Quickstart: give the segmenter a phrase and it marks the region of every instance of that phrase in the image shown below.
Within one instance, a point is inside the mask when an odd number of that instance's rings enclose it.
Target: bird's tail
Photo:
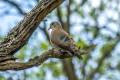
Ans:
[[[78,47],[76,45],[72,46],[74,45],[70,46],[70,47],[69,51],[73,54],[71,55],[78,57],[80,59],[82,59],[82,56],[80,55],[80,51]]]

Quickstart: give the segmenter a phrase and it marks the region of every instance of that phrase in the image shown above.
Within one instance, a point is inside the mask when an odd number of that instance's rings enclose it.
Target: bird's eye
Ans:
[[[54,25],[54,23],[51,23],[51,25]]]

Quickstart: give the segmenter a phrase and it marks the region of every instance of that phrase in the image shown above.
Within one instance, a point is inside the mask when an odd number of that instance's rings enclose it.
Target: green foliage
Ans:
[[[82,49],[86,47],[87,46],[88,46],[86,42],[83,40],[81,39],[80,38],[76,44],[79,48],[80,46],[80,49]]]
[[[1,76],[0,75],[0,80],[6,80],[5,77]]]
[[[46,64],[43,64],[44,69],[45,67],[49,68],[52,72],[52,74],[54,77],[58,77],[63,74],[62,69],[62,67],[60,63],[56,62],[50,62]]]
[[[36,76],[41,78],[41,80],[43,80],[46,74],[45,70],[44,69],[40,69],[39,72],[36,73]]]
[[[102,74],[102,72],[103,74],[105,70],[107,66],[107,65],[103,64],[99,67],[98,72]]]
[[[106,56],[110,54],[114,49],[117,44],[118,41],[114,39],[113,41],[113,36],[111,36],[111,34],[116,36],[115,38],[117,38],[116,34],[118,33],[116,32],[112,32],[112,30],[109,32],[111,32],[110,36],[108,32],[107,34],[105,33],[104,35],[104,31],[107,31],[110,25],[108,24],[113,23],[114,23],[114,25],[112,29],[111,27],[109,28],[114,30],[113,28],[119,24],[118,22],[117,24],[117,19],[116,14],[114,17],[111,13],[108,15],[106,15],[110,12],[108,11],[113,12],[118,14],[118,10],[116,6],[117,4],[116,0],[110,0],[106,1],[100,0],[100,4],[98,0],[98,2],[99,4],[94,3],[94,1],[82,0],[71,0],[70,6],[70,13],[68,13],[67,8],[69,3],[68,2],[70,1],[66,1],[65,4],[61,5],[59,8],[59,17],[61,17],[64,25],[64,22],[66,27],[67,25],[67,19],[69,19],[68,22],[70,21],[70,28],[68,29],[71,29],[76,26],[76,25],[81,27],[83,31],[80,33],[84,34],[84,32],[89,34],[89,33],[93,35],[93,41],[96,41],[96,39],[102,39],[102,43],[105,43],[100,50],[101,52],[101,56],[98,60],[98,62],[96,62],[97,64],[101,63],[96,71],[94,75],[97,73],[104,73],[106,68],[108,67],[108,64],[105,62]],[[47,75],[45,74],[49,71],[51,71],[53,77],[57,78],[62,75],[64,75],[62,66],[60,62],[55,62],[49,61],[51,62],[44,63],[43,62],[37,70],[39,71],[36,71],[36,68],[34,73],[34,67],[32,71],[32,73],[26,72],[26,80],[29,78],[31,80],[45,80],[45,79]],[[34,57],[38,54],[43,52],[40,51],[43,51],[48,50],[49,46],[49,43],[44,41],[42,43],[42,38],[40,42],[37,42],[37,46],[32,46],[32,48],[28,46],[24,46],[16,55],[15,53],[16,57],[17,57],[23,61],[28,58]],[[92,74],[96,68],[91,68],[93,67],[88,65],[88,64],[91,59],[94,60],[94,59],[95,58],[90,56],[95,54],[93,53],[99,53],[99,49],[98,51],[92,53],[87,55],[88,54],[83,55],[83,64],[87,64],[84,66],[85,68],[86,75]],[[100,48],[101,44],[100,43],[100,47],[98,43],[98,47],[96,49],[94,47],[96,46],[89,46],[85,40],[80,38],[76,44],[81,49],[86,51],[87,50],[90,48],[93,49],[93,47],[96,50]],[[50,18],[49,22],[54,21],[51,19],[58,19],[59,21],[58,15],[57,17],[55,13],[50,13],[50,15],[46,18]],[[115,76],[111,74],[110,77],[111,80],[118,80],[113,77]],[[120,64],[119,62],[115,70],[120,70]],[[95,7],[93,8],[91,3],[93,3],[93,5],[99,5],[99,7],[95,8]],[[76,65],[75,66],[73,62],[74,67],[76,67],[80,64],[81,64],[81,60],[79,60],[78,64]],[[4,77],[0,76],[0,80],[6,80]],[[25,6],[30,4],[32,0],[29,0],[29,3],[25,5]],[[4,40],[2,39],[4,38],[0,36],[0,41]],[[33,37],[34,35],[33,42],[35,38],[36,40],[36,36],[34,34]],[[104,17],[106,21],[101,21],[104,20],[104,19],[100,17]],[[107,26],[108,28],[104,28],[103,26]],[[30,54],[26,54],[26,52],[30,52]],[[89,80],[94,80],[93,78],[94,76]],[[34,44],[31,39],[31,44]],[[83,37],[87,40],[89,38]],[[104,74],[100,76],[104,76],[107,74]],[[23,2],[21,2],[22,4],[25,2],[21,0]],[[80,68],[80,71],[82,71],[82,68]],[[90,69],[91,72],[90,73],[88,69]],[[76,17],[79,18],[77,21]],[[7,12],[11,12],[6,10],[5,10]],[[1,20],[2,18],[4,16],[1,16]],[[81,34],[80,34],[77,36],[81,36]],[[90,64],[94,65],[94,63],[92,63]],[[70,14],[70,17],[67,15]],[[73,31],[74,32],[73,30],[69,30],[69,31]],[[72,34],[74,35],[75,34],[76,36],[76,33]],[[36,1],[40,1],[42,0],[38,0]],[[10,10],[12,9],[7,8]],[[100,59],[102,60],[99,61],[99,59]],[[16,0],[12,1],[14,2]],[[34,3],[35,0],[33,0]],[[29,7],[28,5],[27,9]],[[14,11],[19,11],[17,10],[16,10]],[[45,25],[48,26],[48,24]],[[40,30],[41,32],[43,31],[41,30]],[[52,61],[57,61],[55,60],[54,60]],[[81,79],[79,80],[84,80],[82,79]],[[79,3],[76,2],[81,2]],[[4,1],[6,0],[2,0]],[[16,7],[15,9],[17,9]],[[101,24],[102,22],[102,26]],[[42,26],[41,24],[40,26]],[[81,26],[82,24],[82,28]],[[44,25],[43,27],[45,27]],[[42,36],[44,36],[43,34]],[[87,37],[89,37],[88,35]],[[81,66],[83,65],[79,65]],[[80,75],[79,77],[81,77]],[[5,3],[6,5],[6,2]],[[2,9],[1,10],[2,12]],[[3,11],[4,13],[4,10]],[[9,24],[8,25],[9,27]],[[44,32],[43,33],[44,35]],[[105,42],[106,41],[108,42]],[[15,75],[16,77],[16,74]]]
[[[22,49],[20,49],[18,53],[16,55],[17,58],[24,60],[26,56],[26,52],[25,51],[27,50],[27,46],[23,46],[25,47],[22,47]]]
[[[90,27],[89,30],[91,33],[92,31],[93,37],[94,38],[98,37],[99,33],[100,28],[99,30],[98,26],[93,26],[95,27]]]
[[[111,40],[113,41],[110,41],[104,44],[102,48],[101,47],[101,52],[104,54],[110,53],[114,48],[117,42],[116,40]]]
[[[78,7],[77,9],[79,10],[77,10],[79,15],[82,17],[84,17],[84,14],[81,8]]]
[[[47,50],[49,46],[47,42],[42,42],[40,45],[40,49],[45,50]]]
[[[0,41],[3,41],[4,39],[1,35],[0,37]]]
[[[104,3],[102,1],[101,4],[99,8],[102,12],[105,8],[106,7]]]
[[[95,21],[97,17],[96,10],[94,7],[90,12],[91,13],[89,13],[91,17],[92,17]]]

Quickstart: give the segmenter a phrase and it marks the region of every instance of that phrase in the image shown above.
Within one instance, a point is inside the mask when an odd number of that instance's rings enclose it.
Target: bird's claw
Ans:
[[[60,49],[60,51],[63,55],[67,54],[71,56],[73,56],[73,55],[69,53],[71,52],[64,50]]]

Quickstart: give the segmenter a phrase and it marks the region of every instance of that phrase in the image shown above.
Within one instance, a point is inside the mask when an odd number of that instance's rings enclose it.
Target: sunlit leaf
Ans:
[[[113,40],[109,42],[108,42],[102,46],[104,47],[101,48],[101,52],[104,54],[110,53],[113,49],[115,46],[117,41],[115,40],[116,41]]]
[[[47,42],[43,42],[40,44],[40,48],[44,50],[47,50],[49,45],[48,44]]]
[[[76,44],[78,47],[83,48],[87,46],[87,44],[84,40],[80,39],[79,40]]]

